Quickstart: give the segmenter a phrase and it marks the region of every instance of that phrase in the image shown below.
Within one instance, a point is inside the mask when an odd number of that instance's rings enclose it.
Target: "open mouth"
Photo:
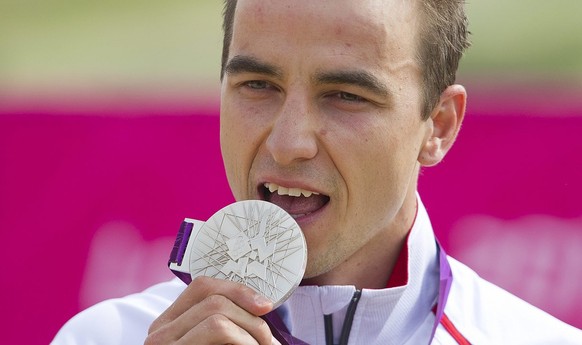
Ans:
[[[267,182],[258,188],[263,200],[273,203],[287,211],[292,217],[296,219],[304,217],[318,211],[324,207],[330,200],[329,196],[323,195],[319,193],[299,188],[287,187],[280,186],[271,182]]]

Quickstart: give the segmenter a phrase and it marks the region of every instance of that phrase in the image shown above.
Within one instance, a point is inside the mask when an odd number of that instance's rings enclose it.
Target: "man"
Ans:
[[[582,343],[582,333],[484,281],[460,263],[446,257],[435,241],[430,222],[416,191],[419,169],[439,163],[454,143],[465,113],[466,91],[454,82],[458,61],[468,44],[465,14],[460,1],[398,0],[296,0],[292,1],[232,0],[226,2],[221,98],[221,147],[229,183],[236,200],[262,199],[279,205],[295,218],[305,235],[309,255],[304,282],[285,304],[273,312],[271,302],[240,284],[207,278],[197,279],[187,287],[179,281],[160,284],[140,294],[100,304],[74,318],[59,334],[54,343],[135,343],[158,344],[276,344],[280,342],[319,344],[453,344]],[[260,316],[269,314],[269,325]]]

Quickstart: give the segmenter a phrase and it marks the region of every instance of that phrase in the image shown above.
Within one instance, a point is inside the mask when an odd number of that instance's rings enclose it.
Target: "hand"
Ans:
[[[270,301],[250,288],[238,283],[205,277],[197,277],[167,310],[162,313],[150,326],[145,345],[164,344],[232,344],[241,345],[252,344],[269,345],[278,343],[273,337],[266,322],[259,317],[271,311],[273,306]]]

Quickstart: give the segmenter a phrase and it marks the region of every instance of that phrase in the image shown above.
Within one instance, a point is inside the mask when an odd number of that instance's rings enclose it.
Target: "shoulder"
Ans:
[[[463,264],[450,257],[448,258],[453,276],[453,281],[445,310],[446,315],[466,338],[473,343],[547,344],[552,343],[567,344],[582,344],[582,331],[567,324],[478,276],[475,272]]]
[[[81,312],[68,321],[60,330],[51,344],[55,345],[84,344],[143,344],[150,324],[166,309],[167,309],[186,287],[181,281],[175,279],[170,281],[155,285],[140,293],[133,294],[122,298],[112,299],[101,302]]]

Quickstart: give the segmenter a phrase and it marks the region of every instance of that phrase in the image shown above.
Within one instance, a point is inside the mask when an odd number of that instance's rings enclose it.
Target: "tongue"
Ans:
[[[326,204],[329,199],[327,196],[319,195],[313,195],[309,197],[302,197],[304,196],[296,197],[283,195],[279,195],[275,193],[270,195],[269,201],[277,205],[285,210],[292,215],[297,215],[308,214],[314,212],[318,210]]]

